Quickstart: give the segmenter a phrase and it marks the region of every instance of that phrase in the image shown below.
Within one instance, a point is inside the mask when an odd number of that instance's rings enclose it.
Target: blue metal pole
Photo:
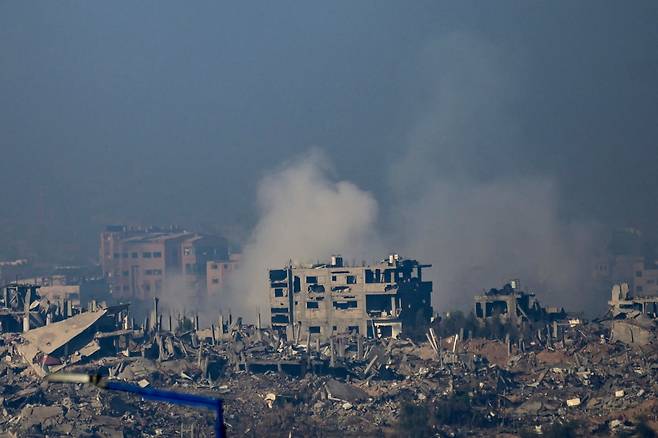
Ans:
[[[149,387],[143,388],[136,385],[122,382],[112,381],[100,381],[99,386],[106,389],[133,393],[141,396],[145,399],[150,400],[168,402],[174,404],[191,406],[196,407],[204,407],[209,409],[215,411],[215,436],[219,438],[225,438],[225,433],[223,417],[223,404],[221,399],[198,395],[190,394],[158,389]]]

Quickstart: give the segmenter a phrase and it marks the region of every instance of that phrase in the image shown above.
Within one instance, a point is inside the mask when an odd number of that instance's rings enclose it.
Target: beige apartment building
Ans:
[[[233,273],[238,269],[240,261],[240,254],[229,254],[229,260],[215,260],[207,262],[206,274],[206,289],[208,297],[213,298],[220,298],[225,291],[228,285],[228,280],[232,273]]]
[[[296,332],[304,338],[308,333],[311,337],[325,339],[335,334],[357,333],[370,337],[396,337],[401,334],[425,329],[432,316],[431,298],[432,282],[423,280],[422,271],[432,265],[424,265],[414,260],[405,260],[396,255],[391,255],[380,263],[368,266],[345,266],[341,256],[334,256],[329,264],[289,266],[269,271],[269,278],[272,327],[283,335]]]

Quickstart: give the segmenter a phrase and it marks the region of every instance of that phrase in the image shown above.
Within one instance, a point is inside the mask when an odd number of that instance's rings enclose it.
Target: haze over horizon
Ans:
[[[366,204],[356,229],[375,229],[378,239],[366,238],[372,249],[402,248],[411,257],[429,257],[453,285],[464,276],[458,267],[467,262],[474,282],[503,275],[483,264],[494,257],[502,264],[531,259],[520,271],[535,271],[538,264],[555,267],[590,250],[596,227],[633,226],[654,231],[657,223],[658,101],[658,6],[649,0],[625,4],[610,2],[416,2],[253,3],[225,6],[214,3],[139,2],[87,3],[71,2],[0,2],[0,180],[1,224],[6,232],[0,247],[1,257],[33,256],[63,262],[90,261],[96,256],[97,232],[108,223],[167,224],[226,234],[235,244],[251,246],[276,212],[262,203],[263,184],[274,182],[287,189],[297,186],[284,178],[299,174],[328,194],[345,181]],[[348,223],[337,235],[340,241],[355,229]],[[556,275],[550,268],[537,281]],[[499,254],[502,242],[514,242]]]

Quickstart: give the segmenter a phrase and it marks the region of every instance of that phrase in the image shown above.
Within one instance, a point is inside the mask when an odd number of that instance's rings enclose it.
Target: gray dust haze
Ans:
[[[317,261],[339,251],[349,259],[372,261],[392,251],[433,264],[436,308],[464,307],[472,294],[518,276],[536,292],[550,291],[547,302],[585,307],[597,292],[585,287],[590,254],[605,245],[606,232],[617,227],[636,227],[655,235],[658,213],[657,143],[658,133],[658,7],[656,1],[448,2],[422,1],[414,2],[261,2],[230,5],[208,2],[0,2],[0,228],[0,258],[27,257],[66,265],[97,262],[98,234],[104,224],[176,224],[202,232],[225,234],[234,247],[244,249],[245,261],[230,304],[251,315],[264,303],[256,298],[269,265],[284,265],[288,260]]]
[[[341,182],[332,190],[320,163],[326,163],[327,157],[314,152],[304,161],[294,163],[280,173],[263,181],[259,195],[262,215],[245,253],[245,271],[236,284],[234,296],[242,298],[240,291],[249,291],[247,302],[266,307],[267,301],[263,293],[264,266],[282,266],[290,256],[303,261],[328,259],[331,253],[364,254],[364,248],[379,256],[374,250],[385,248],[435,265],[429,275],[435,283],[434,305],[441,310],[468,308],[473,294],[492,287],[499,287],[512,278],[520,278],[524,284],[540,293],[549,304],[584,308],[597,297],[588,283],[596,252],[594,223],[569,222],[560,217],[558,191],[555,182],[548,176],[529,175],[516,168],[512,151],[523,141],[518,122],[508,108],[517,74],[495,48],[471,35],[455,34],[434,42],[421,52],[419,65],[430,80],[426,80],[427,111],[408,135],[408,144],[398,150],[400,157],[386,169],[392,195],[382,206],[383,219],[375,223],[375,196],[365,193],[349,183]],[[482,178],[466,156],[482,154],[492,171]]]
[[[346,260],[367,258],[377,249],[375,223],[378,205],[371,195],[347,181],[336,181],[332,179],[327,157],[318,150],[314,149],[307,154],[263,179],[259,186],[258,195],[260,218],[243,252],[244,262],[232,280],[229,305],[240,314],[253,317],[258,311],[269,312],[268,301],[263,291],[269,288],[267,268],[281,268],[290,263],[314,263],[320,260],[324,261],[332,254],[342,254]]]

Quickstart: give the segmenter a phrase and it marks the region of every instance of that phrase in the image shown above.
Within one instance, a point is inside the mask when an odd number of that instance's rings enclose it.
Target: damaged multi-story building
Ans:
[[[432,266],[415,260],[403,259],[396,255],[391,255],[380,263],[367,266],[345,266],[342,256],[333,256],[329,264],[293,265],[269,271],[269,285],[271,309],[271,322],[273,329],[291,336],[309,336],[325,340],[334,334],[347,333],[357,333],[370,337],[396,337],[403,333],[412,333],[416,330],[423,330],[430,321],[433,313],[431,303],[432,282],[423,280],[423,270]]]
[[[636,293],[632,293],[628,283],[623,282],[618,284],[614,284],[611,291],[611,300],[608,302],[609,306],[609,312],[612,317],[610,323],[611,335],[611,339],[616,340],[632,345],[639,345],[643,346],[655,341],[655,323],[658,318],[658,296],[654,295],[640,295]]]
[[[484,320],[491,318],[498,318],[504,321],[508,321],[514,324],[520,324],[525,321],[544,321],[548,322],[566,318],[566,313],[563,308],[553,307],[545,307],[540,304],[534,293],[528,292],[521,290],[520,281],[516,279],[512,280],[501,289],[491,289],[484,294],[475,296],[475,315],[477,319]]]
[[[207,270],[209,266],[230,262],[228,245],[226,239],[219,236],[205,235],[184,230],[176,227],[162,228],[153,227],[145,228],[116,225],[107,227],[100,235],[100,257],[103,273],[109,284],[113,298],[145,301],[161,295],[168,289],[191,299],[203,299],[209,292],[207,288]]]
[[[647,295],[631,294],[628,283],[614,284],[611,291],[611,299],[608,303],[613,316],[640,313],[650,318],[658,318],[658,295]]]

